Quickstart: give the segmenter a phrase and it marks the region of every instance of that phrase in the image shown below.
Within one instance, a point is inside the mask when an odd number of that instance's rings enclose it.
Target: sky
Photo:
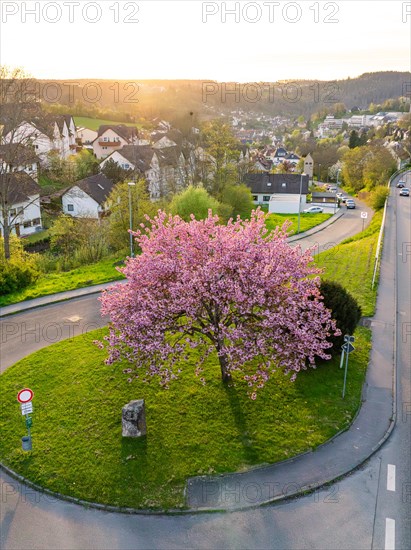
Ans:
[[[34,77],[52,79],[124,79],[132,81],[147,79],[190,79],[247,82],[270,82],[286,79],[332,80],[358,76],[362,73],[385,70],[409,71],[411,67],[411,1],[346,0],[331,2],[304,0],[297,2],[261,0],[255,3],[247,0],[233,2],[192,0],[57,0],[15,1],[3,0],[0,4],[0,64],[15,67],[22,67]]]

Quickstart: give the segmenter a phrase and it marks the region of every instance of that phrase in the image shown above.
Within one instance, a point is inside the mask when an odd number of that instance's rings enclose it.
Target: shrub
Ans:
[[[320,287],[320,291],[324,299],[325,306],[332,311],[332,318],[335,319],[337,327],[340,329],[342,334],[339,336],[332,336],[327,339],[334,345],[328,351],[333,355],[341,352],[341,347],[344,342],[344,335],[348,334],[352,335],[361,317],[361,308],[356,300],[341,284],[332,281],[322,280]]]
[[[0,255],[0,294],[7,294],[18,291],[35,282],[39,275],[39,270],[37,266],[37,255],[24,252],[22,242],[16,237],[11,235],[10,244],[11,255],[10,259],[6,260],[4,254],[4,250],[3,239],[0,238],[0,244],[1,248]]]
[[[389,189],[385,186],[377,186],[371,195],[371,205],[373,209],[377,211],[378,210],[384,207],[384,206],[386,199],[389,195]]]

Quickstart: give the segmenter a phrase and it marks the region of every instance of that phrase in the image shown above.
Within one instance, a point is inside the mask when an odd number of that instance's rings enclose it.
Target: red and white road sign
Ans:
[[[31,401],[34,395],[34,393],[31,389],[27,388],[23,388],[25,389],[20,390],[18,394],[17,395],[17,400],[21,403],[27,403]]]

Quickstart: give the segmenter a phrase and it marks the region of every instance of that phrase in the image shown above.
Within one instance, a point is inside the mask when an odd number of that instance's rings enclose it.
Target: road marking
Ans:
[[[390,518],[386,518],[385,542],[385,550],[395,550],[395,520]]]
[[[388,463],[387,470],[387,490],[390,491],[394,491],[395,493],[395,481],[396,469],[395,465],[389,464]]]

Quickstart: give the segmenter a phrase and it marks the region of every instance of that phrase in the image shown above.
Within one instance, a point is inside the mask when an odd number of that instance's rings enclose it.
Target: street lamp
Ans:
[[[318,179],[318,183],[320,183],[321,175],[321,163],[319,163]]]
[[[337,190],[339,186],[339,175],[341,171],[341,169],[338,169],[337,172],[337,182],[336,180]],[[334,214],[336,213],[337,205],[337,197],[335,197],[334,210]]]
[[[129,235],[130,239],[130,256],[134,258],[133,241],[133,237],[131,233],[132,229],[132,205],[131,188],[135,186],[135,182],[128,182],[129,200],[129,227],[130,231]]]
[[[303,176],[307,175],[303,172],[300,176],[300,181],[299,198],[298,217],[297,234],[299,234],[300,230],[300,222],[301,204],[302,188]]]

